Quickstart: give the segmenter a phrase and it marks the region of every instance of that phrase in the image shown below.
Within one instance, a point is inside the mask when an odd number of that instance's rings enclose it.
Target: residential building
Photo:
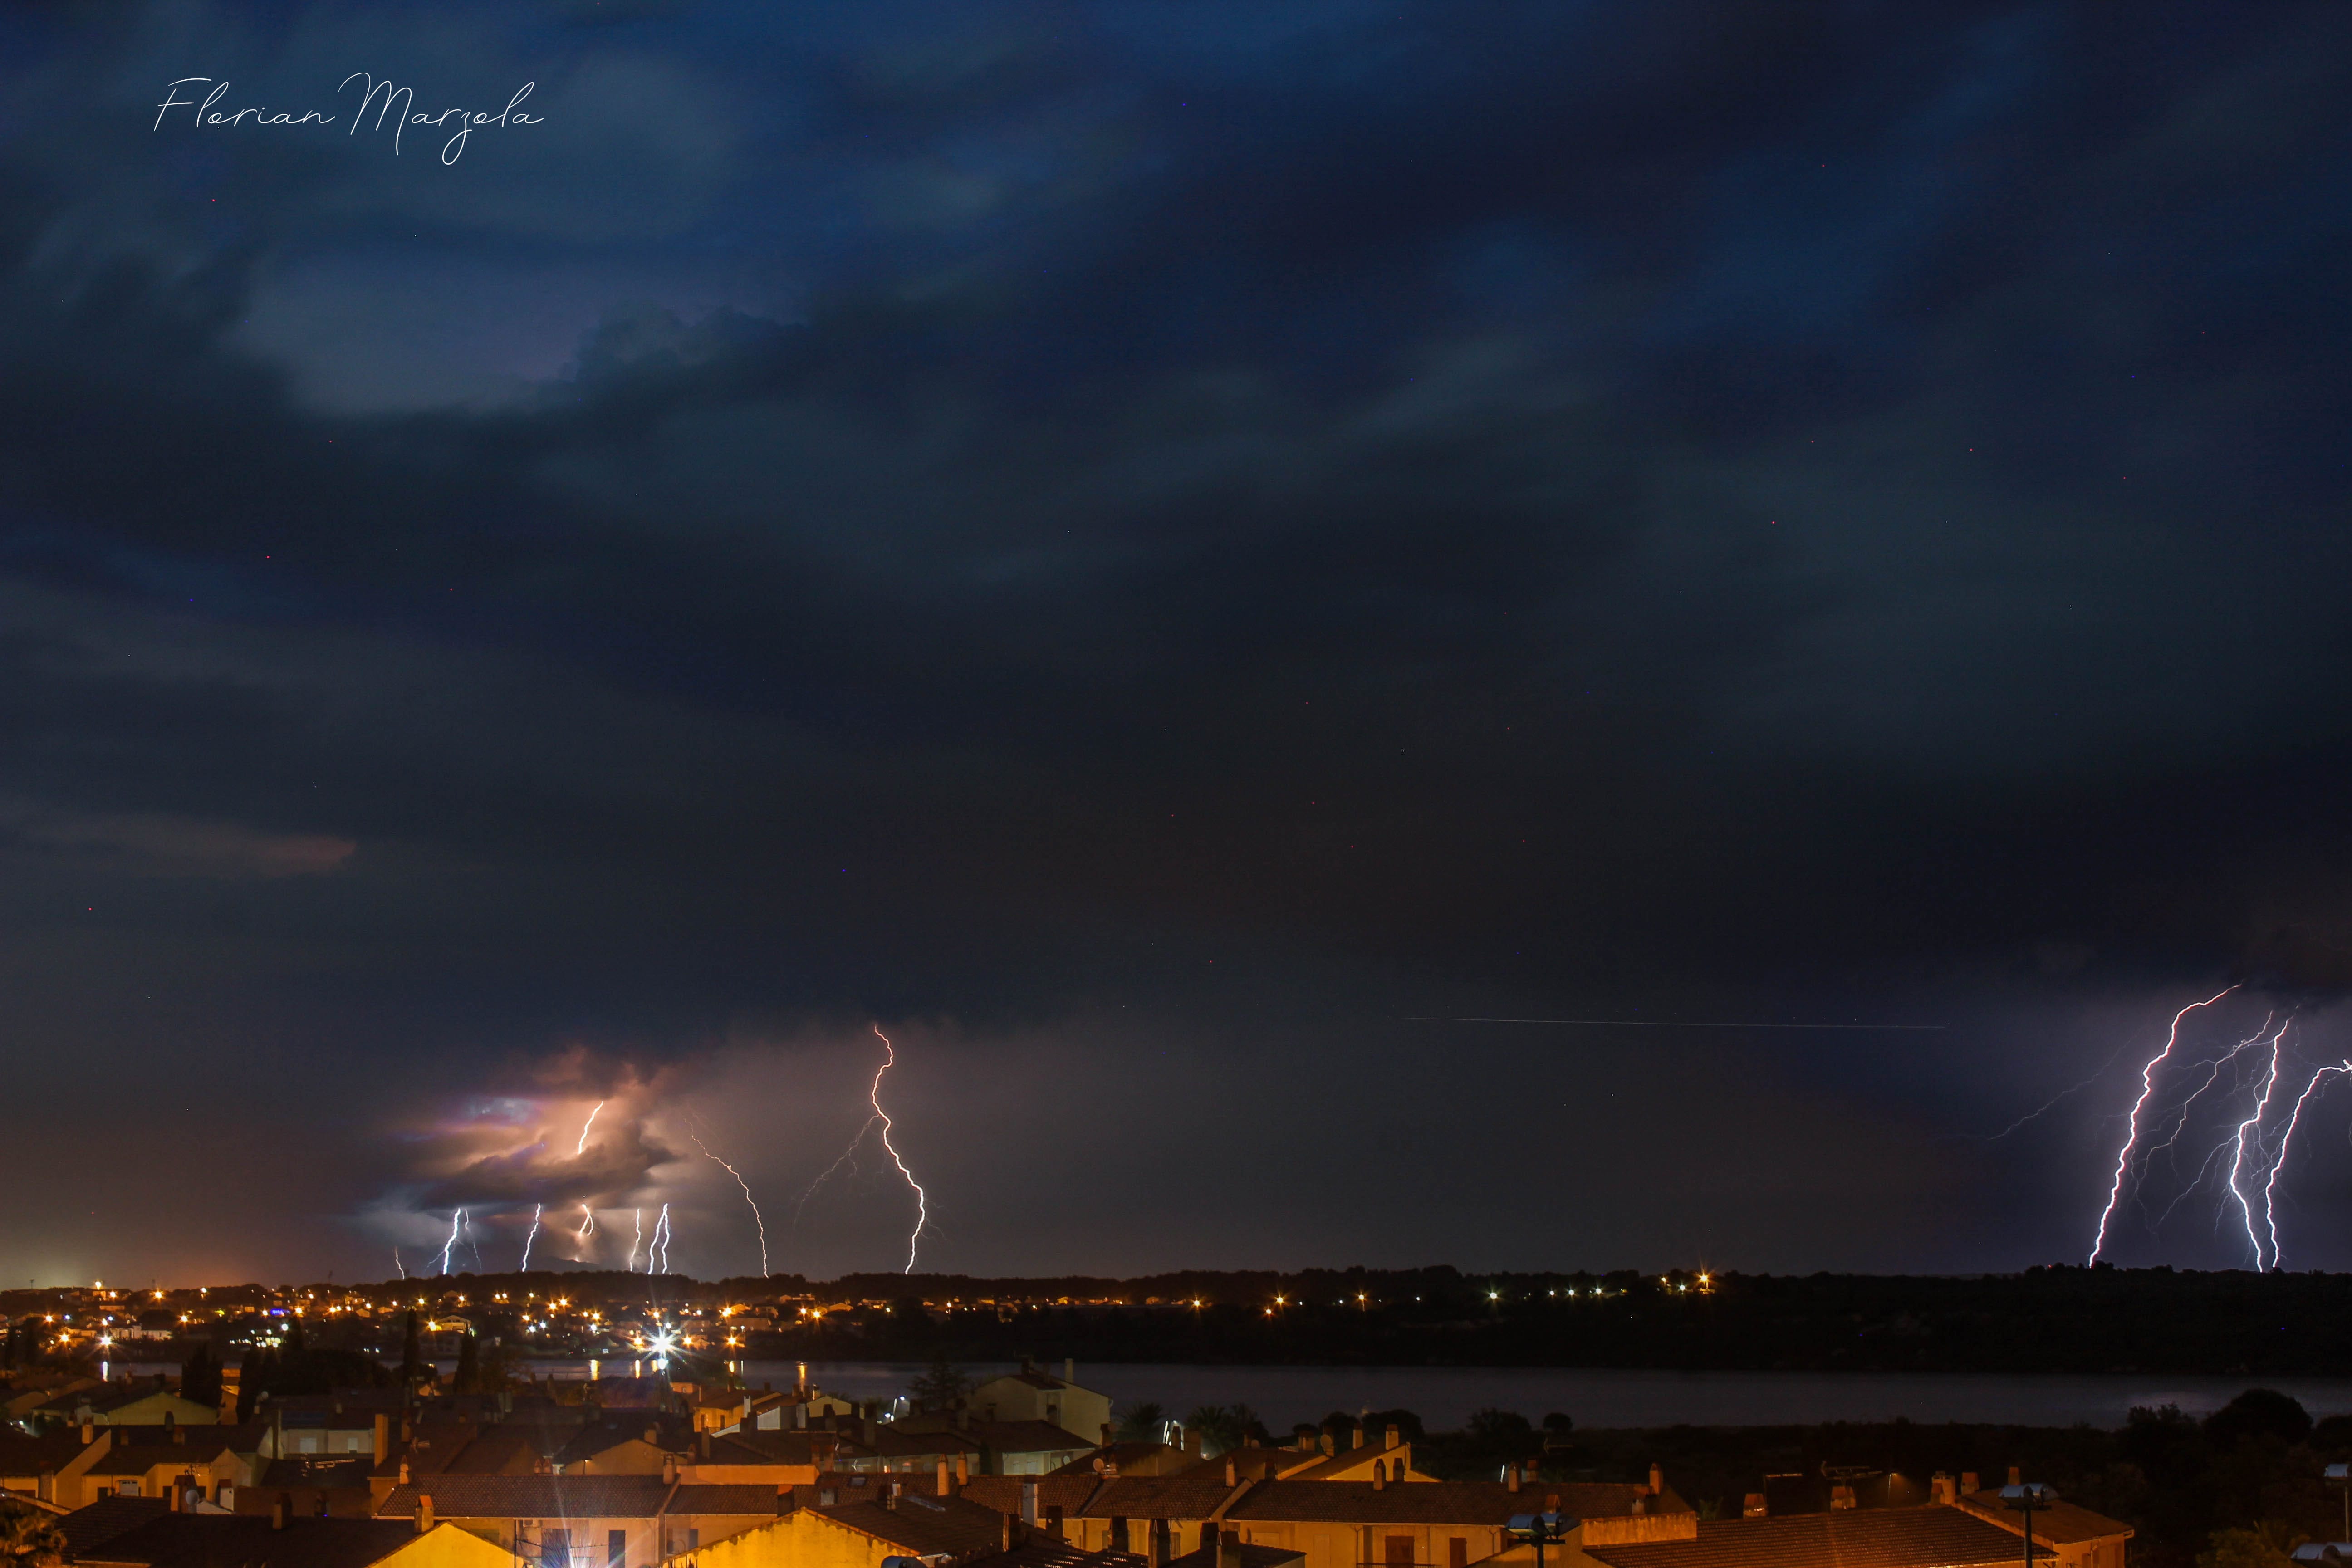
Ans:
[[[2024,1557],[2020,1537],[1957,1507],[1931,1504],[1699,1521],[1688,1538],[1669,1541],[1593,1543],[1548,1559],[1564,1568],[1598,1564],[1601,1568],[1821,1568],[1829,1564],[1865,1565],[1869,1568],[2012,1568]],[[2037,1539],[2032,1560],[2039,1564],[2055,1558]]]
[[[378,1519],[451,1522],[541,1568],[651,1568],[674,1553],[692,1552],[777,1518],[779,1493],[762,1486],[694,1485],[659,1476],[469,1475],[445,1473],[395,1488],[375,1511]]]
[[[989,1380],[976,1386],[964,1401],[964,1407],[983,1423],[1040,1422],[1078,1434],[1097,1435],[1112,1420],[1110,1397],[1076,1384],[1075,1362],[1066,1360],[1059,1379],[1031,1365],[1020,1372]],[[1086,1442],[1081,1448],[1091,1448],[1096,1443]]]
[[[423,1530],[394,1521],[293,1517],[282,1511],[265,1516],[166,1511],[73,1551],[79,1568],[217,1568],[221,1564],[237,1564],[239,1568],[515,1568],[509,1557],[478,1538],[446,1525]],[[71,1540],[71,1515],[65,1525]]]
[[[2126,1542],[2136,1532],[2126,1524],[2070,1502],[2060,1500],[2034,1510],[2032,1521],[2035,1542],[2052,1547],[2059,1568],[2125,1568]],[[1975,1474],[1964,1474],[1957,1479],[1938,1474],[1930,1484],[1937,1501],[1951,1503],[1962,1510],[2013,1535],[2021,1538],[2025,1521],[2023,1513],[2008,1507],[1999,1489],[1978,1487]],[[2012,1468],[2010,1481],[2014,1485],[2020,1473]]]

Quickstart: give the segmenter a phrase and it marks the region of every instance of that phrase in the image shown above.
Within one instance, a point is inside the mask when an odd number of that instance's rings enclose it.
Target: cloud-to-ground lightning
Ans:
[[[405,1280],[407,1277],[405,1272],[404,1264],[402,1260],[398,1247],[395,1245],[393,1249],[394,1255],[395,1266],[401,1279]]]
[[[453,1211],[450,1232],[441,1253],[441,1274],[446,1277],[451,1270],[452,1253],[458,1240],[460,1229],[466,1212],[460,1208]]]
[[[540,1229],[543,1205],[535,1205],[530,1227],[527,1234],[521,1255],[520,1271],[528,1272],[531,1247]]]
[[[918,1197],[918,1220],[909,1237],[908,1260],[902,1272],[912,1273],[920,1235],[928,1225],[928,1201],[926,1190],[918,1183],[892,1143],[890,1134],[894,1124],[879,1104],[878,1090],[883,1077],[895,1062],[895,1047],[877,1025],[872,1026],[873,1033],[886,1046],[886,1060],[878,1067],[868,1093],[872,1113],[837,1159],[814,1180],[797,1201],[793,1219],[795,1232],[807,1202],[834,1173],[853,1161],[857,1148],[878,1124],[881,1129],[881,1142],[897,1170]]]
[[[728,1172],[739,1184],[753,1215],[757,1229],[761,1260],[761,1274],[763,1278],[770,1274],[768,1247],[763,1220],[748,1183],[735,1167],[709,1150],[699,1138],[690,1133],[689,1137],[704,1153]]]
[[[909,1171],[891,1142],[893,1122],[879,1102],[878,1089],[883,1076],[895,1062],[895,1047],[876,1024],[872,1031],[886,1046],[886,1060],[877,1071],[868,1095],[876,1116],[881,1124],[881,1142],[898,1169],[918,1197],[919,1208],[917,1223],[909,1237],[908,1260],[902,1272],[911,1274],[915,1265],[919,1237],[928,1222],[927,1194]]]
[[[2184,1006],[2175,1016],[2163,1048],[2142,1067],[2143,1089],[2133,1105],[2127,1122],[2126,1136],[2119,1151],[2109,1195],[2098,1221],[2095,1242],[2087,1261],[2095,1265],[2106,1244],[2109,1225],[2122,1196],[2130,1165],[2140,1136],[2140,1120],[2147,1104],[2153,1095],[2157,1068],[2169,1058],[2179,1041],[2181,1023],[2190,1012],[2210,1005],[2238,988],[2234,984],[2205,1000]]]
[[[658,1272],[664,1274],[668,1272],[668,1247],[670,1233],[669,1205],[666,1202],[660,1207],[656,1226],[647,1250],[648,1274]]]
[[[635,1221],[635,1232],[625,1270],[634,1272],[635,1260],[643,1240],[642,1206],[634,1210]]]
[[[595,1223],[593,1210],[589,1204],[583,1201],[582,1205],[583,1221],[580,1228],[577,1233],[577,1241],[583,1248],[588,1241],[595,1233]]]
[[[2253,1134],[2253,1147],[2258,1162],[2264,1149],[2260,1126],[2268,1110],[2280,1076],[2282,1044],[2288,1026],[2283,1022],[2268,1042],[2271,1048],[2269,1068],[2254,1106],[2235,1129],[2228,1185],[2238,1205],[2257,1271],[2263,1270],[2266,1263],[2263,1244],[2256,1228],[2252,1201],[2241,1183],[2245,1171],[2249,1132]]]
[[[2319,1089],[2323,1080],[2335,1074],[2352,1074],[2352,1058],[2336,1065],[2318,1068],[2298,1097],[2279,1139],[2277,1157],[2273,1163],[2263,1190],[2263,1211],[2270,1241],[2272,1269],[2279,1267],[2281,1252],[2275,1217],[2275,1187],[2305,1105]]]

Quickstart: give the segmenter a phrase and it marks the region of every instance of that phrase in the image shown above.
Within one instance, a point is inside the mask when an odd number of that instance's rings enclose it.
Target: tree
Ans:
[[[2305,1440],[2312,1433],[2313,1420],[2302,1404],[2287,1394],[2270,1389],[2248,1389],[2206,1419],[2203,1425],[2206,1435],[2219,1447],[2226,1448],[2251,1436],[2273,1436],[2288,1445]]]
[[[222,1365],[209,1342],[201,1341],[194,1344],[182,1368],[181,1396],[192,1402],[215,1409],[220,1404],[223,1384]]]
[[[406,1314],[401,1363],[399,1372],[401,1385],[404,1391],[413,1392],[424,1373],[424,1363],[421,1349],[418,1322],[415,1310],[411,1309]]]
[[[2292,1551],[2309,1538],[2273,1521],[2264,1521],[2249,1529],[2225,1529],[2212,1532],[2207,1548],[2197,1555],[2198,1568],[2295,1568]]]
[[[1143,1401],[1125,1405],[1114,1411],[1117,1419],[1116,1436],[1122,1442],[1162,1442],[1165,1438],[1167,1416],[1164,1407],[1156,1402]]]
[[[250,1422],[256,1418],[260,1404],[276,1381],[277,1359],[273,1352],[263,1350],[247,1353],[240,1363],[236,1418],[239,1423]]]
[[[49,1517],[13,1500],[0,1500],[0,1562],[11,1568],[54,1568],[65,1561],[67,1540]]]
[[[1469,1417],[1466,1429],[1471,1436],[1486,1442],[1513,1442],[1524,1439],[1532,1434],[1532,1426],[1523,1415],[1493,1407],[1486,1407],[1473,1413]]]
[[[456,1393],[475,1393],[480,1390],[480,1374],[477,1336],[469,1330],[460,1341],[459,1354],[452,1385]]]
[[[911,1381],[907,1391],[910,1401],[919,1411],[946,1411],[971,1392],[974,1384],[970,1376],[942,1355],[934,1360],[929,1369]]]

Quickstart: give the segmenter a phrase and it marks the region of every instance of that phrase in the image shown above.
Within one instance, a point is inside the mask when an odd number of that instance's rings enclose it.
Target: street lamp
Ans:
[[[1566,1542],[1570,1532],[1578,1527],[1581,1521],[1563,1517],[1556,1510],[1546,1512],[1511,1516],[1506,1524],[1505,1532],[1516,1540],[1532,1544],[1535,1551],[1535,1568],[1543,1568],[1543,1550],[1546,1544],[1560,1544]]]
[[[2058,1500],[2054,1489],[2043,1483],[2024,1483],[2006,1485],[2000,1493],[2005,1506],[2022,1514],[2024,1546],[2024,1568],[2032,1568],[2032,1513],[2037,1508],[2046,1509]]]

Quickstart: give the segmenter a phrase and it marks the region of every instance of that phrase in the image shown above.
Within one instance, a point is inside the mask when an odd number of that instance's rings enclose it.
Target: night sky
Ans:
[[[898,1268],[915,1208],[875,1131],[795,1210],[861,1127],[887,1030],[894,1144],[929,1194],[922,1268],[997,1273],[1327,1265],[1980,1271],[2085,1255],[2146,1059],[2181,1005],[2244,982],[2186,1026],[2215,1083],[2125,1195],[2116,1261],[2248,1267],[2221,1148],[2278,1058],[2284,1095],[2351,1049],[2351,444],[2352,18],[2341,5],[1187,4],[85,4],[0,13],[0,1279],[349,1279],[430,1268],[460,1205],[484,1267],[511,1267],[534,1204],[550,1212],[539,1259],[603,1258],[668,1202],[680,1271],[756,1271],[750,1183],[780,1272]],[[2352,1089],[2321,1079],[2275,1187],[2285,1267],[2352,1267]],[[419,109],[499,111],[526,82],[536,125],[356,130],[357,70],[412,88]],[[1429,1016],[1928,1026],[1881,1031],[1417,1022]],[[166,84],[241,108],[336,116],[331,125],[201,124]]]

